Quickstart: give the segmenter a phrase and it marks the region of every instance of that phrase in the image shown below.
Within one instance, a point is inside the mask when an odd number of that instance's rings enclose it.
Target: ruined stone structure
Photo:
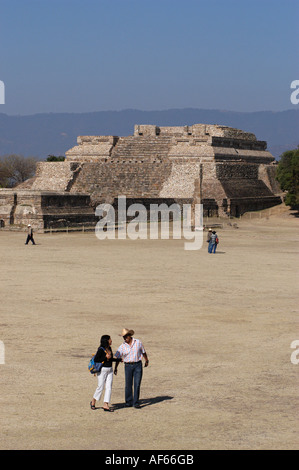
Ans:
[[[94,222],[94,211],[90,204],[90,196],[85,194],[58,193],[56,192],[25,189],[16,189],[13,190],[9,189],[0,189],[0,226],[5,227],[12,225],[21,227],[31,223],[35,229],[40,230],[49,227],[67,226],[78,225],[78,223],[89,224]]]
[[[266,142],[257,140],[254,134],[224,126],[197,124],[192,126],[176,127],[158,127],[154,125],[136,125],[132,136],[121,137],[113,136],[82,136],[78,137],[76,146],[66,152],[66,160],[62,162],[38,162],[36,176],[22,188],[11,190],[0,190],[0,218],[6,223],[22,223],[28,220],[28,211],[32,214],[31,222],[38,221],[38,226],[46,228],[51,225],[79,223],[95,223],[94,210],[99,203],[105,202],[114,203],[118,196],[126,196],[128,204],[134,201],[148,205],[153,202],[158,203],[203,203],[204,215],[217,215],[238,216],[249,210],[259,210],[279,204],[281,200],[279,187],[275,179],[276,168],[275,159],[267,150]],[[24,218],[24,206],[27,211]]]

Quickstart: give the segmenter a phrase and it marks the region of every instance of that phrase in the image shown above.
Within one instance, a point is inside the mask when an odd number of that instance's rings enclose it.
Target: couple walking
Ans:
[[[95,362],[103,362],[103,366],[97,376],[98,384],[92,400],[90,403],[91,409],[95,410],[96,401],[100,399],[103,391],[105,389],[103,410],[110,412],[114,411],[109,406],[112,391],[113,375],[112,362],[115,362],[114,374],[117,375],[117,371],[119,362],[124,362],[125,368],[125,406],[128,407],[140,408],[139,401],[140,389],[143,372],[142,365],[142,358],[145,358],[145,367],[148,367],[149,361],[145,350],[141,341],[133,337],[135,331],[127,329],[123,329],[121,335],[124,341],[119,347],[115,354],[115,359],[111,348],[112,341],[110,335],[105,335],[101,337],[101,343],[94,359]]]

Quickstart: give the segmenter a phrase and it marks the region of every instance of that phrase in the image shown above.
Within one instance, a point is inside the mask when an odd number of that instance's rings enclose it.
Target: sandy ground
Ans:
[[[217,255],[208,255],[206,243],[200,251],[184,251],[184,240],[121,240],[99,241],[93,233],[61,234],[36,234],[37,246],[24,246],[25,233],[0,232],[1,294],[0,340],[5,344],[5,364],[0,365],[1,394],[0,399],[0,449],[17,449],[195,450],[202,449],[298,449],[298,406],[299,366],[291,362],[291,341],[299,340],[298,321],[298,288],[299,220],[286,213],[265,219],[238,221],[238,229],[227,226],[219,231],[220,243]],[[87,370],[89,358],[96,351],[101,334],[111,334],[114,352],[122,341],[118,335],[123,327],[134,329],[136,337],[144,342],[151,364],[144,371],[140,410],[124,408],[124,370],[122,364],[113,384],[112,404],[115,408],[115,413],[105,413],[101,408],[91,412],[89,404],[96,386],[96,380]]]

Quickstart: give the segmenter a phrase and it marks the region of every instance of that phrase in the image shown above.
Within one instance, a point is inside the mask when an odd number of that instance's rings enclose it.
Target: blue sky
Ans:
[[[185,107],[239,111],[243,112],[268,110],[277,111],[295,108],[290,101],[290,83],[299,78],[299,0],[51,0],[0,0],[0,78],[5,84],[5,104],[0,105],[0,113],[24,115],[45,112],[84,112],[128,109],[157,110]]]

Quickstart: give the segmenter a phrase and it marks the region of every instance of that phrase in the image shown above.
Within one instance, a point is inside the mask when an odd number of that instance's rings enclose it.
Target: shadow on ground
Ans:
[[[159,396],[151,398],[140,399],[139,403],[141,408],[152,405],[168,400],[171,400],[175,397],[169,396]],[[126,408],[126,407],[125,403],[115,403],[117,404],[113,404],[112,408],[115,410],[119,409]]]

